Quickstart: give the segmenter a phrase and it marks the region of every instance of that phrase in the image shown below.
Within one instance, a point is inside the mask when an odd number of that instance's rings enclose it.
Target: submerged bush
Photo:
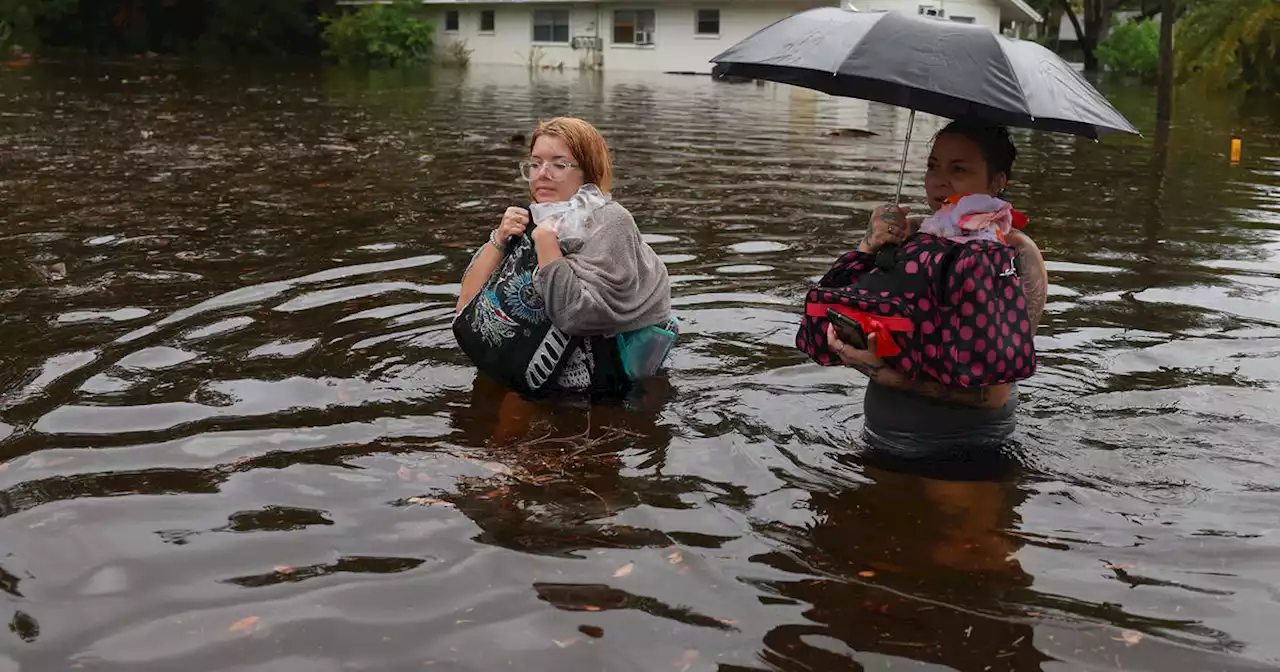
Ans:
[[[321,21],[324,26],[322,37],[328,46],[324,54],[346,64],[391,65],[428,60],[431,53],[434,29],[429,22],[417,16],[414,11],[416,5],[411,1],[398,0],[392,4],[377,4],[367,5],[354,12],[322,16]]]
[[[473,49],[469,48],[465,39],[450,42],[442,51],[440,58],[440,63],[445,66],[452,67],[465,68],[469,66]]]

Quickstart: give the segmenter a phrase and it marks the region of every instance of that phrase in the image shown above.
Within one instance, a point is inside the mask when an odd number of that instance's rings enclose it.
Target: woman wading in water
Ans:
[[[928,457],[969,448],[983,450],[1004,444],[1015,430],[1016,383],[981,386],[950,386],[928,379],[909,379],[876,355],[874,334],[866,348],[856,348],[829,330],[827,343],[842,363],[863,373],[869,380],[864,400],[864,432],[872,447],[903,458]],[[924,183],[930,208],[936,212],[955,196],[975,193],[1001,197],[1011,177],[1016,151],[1005,128],[958,120],[945,127],[934,139]],[[1006,237],[1014,251],[1030,332],[1033,336],[1044,311],[1049,281],[1043,258],[1033,239],[1016,229]],[[884,246],[901,244],[915,233],[922,221],[907,217],[907,210],[885,207],[875,211],[857,251],[871,258]]]

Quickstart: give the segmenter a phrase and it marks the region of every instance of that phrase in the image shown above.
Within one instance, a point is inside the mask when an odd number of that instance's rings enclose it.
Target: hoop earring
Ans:
[[[1008,187],[1009,181],[1007,176],[1002,186],[997,193],[997,197],[1003,199],[1006,191]]]

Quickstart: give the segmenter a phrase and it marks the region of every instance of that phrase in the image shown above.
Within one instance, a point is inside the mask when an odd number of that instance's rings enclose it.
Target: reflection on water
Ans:
[[[147,64],[0,70],[0,241],[0,615],[0,670],[210,670],[493,669],[794,670],[1265,669],[1280,661],[1275,637],[1280,467],[1272,449],[1280,422],[1280,132],[1274,103],[1234,110],[1185,99],[1165,152],[1147,138],[1091,140],[1022,132],[1012,197],[1030,216],[1053,280],[1037,377],[1023,385],[1018,447],[1000,469],[974,481],[904,471],[859,451],[861,383],[852,374],[812,366],[792,346],[801,293],[853,239],[869,209],[891,197],[906,112],[774,87],[732,86],[692,77],[544,75],[532,83],[523,70],[225,73]],[[669,373],[630,408],[528,405],[476,377],[453,343],[449,322],[462,268],[507,205],[522,202],[514,135],[563,112],[595,121],[613,143],[620,177],[616,191],[670,267],[684,335]],[[1114,90],[1119,107],[1148,131],[1154,102],[1144,91]],[[1233,133],[1245,138],[1245,162],[1230,168],[1223,156]],[[918,176],[928,144],[917,143],[909,160]],[[833,128],[869,129],[876,136],[828,135]],[[918,178],[905,196],[922,199]]]

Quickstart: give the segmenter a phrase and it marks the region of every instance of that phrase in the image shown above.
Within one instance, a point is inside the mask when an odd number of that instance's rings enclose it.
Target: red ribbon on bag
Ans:
[[[914,324],[906,317],[877,315],[854,309],[844,304],[829,304],[809,303],[806,308],[806,312],[809,317],[826,317],[827,309],[832,309],[856,321],[867,335],[875,334],[877,343],[875,355],[880,358],[899,355],[902,351],[893,338],[892,332],[914,333]]]

